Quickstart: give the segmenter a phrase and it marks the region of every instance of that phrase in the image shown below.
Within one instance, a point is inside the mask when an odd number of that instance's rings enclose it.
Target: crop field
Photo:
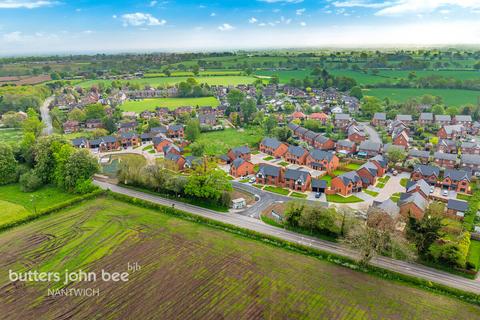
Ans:
[[[210,70],[201,71],[199,72],[199,76],[228,76],[226,75],[234,76],[238,76],[242,74],[242,70],[226,70],[208,69]],[[174,71],[173,73],[172,71],[170,76],[179,76],[186,77],[184,76],[193,77],[195,76],[193,72],[189,71]],[[156,73],[148,73],[143,76],[147,78],[156,77],[161,77],[166,76],[164,73],[160,72]]]
[[[261,132],[259,128],[249,128],[242,130],[230,129],[226,129],[221,131],[217,131],[201,133],[200,138],[197,140],[206,144],[206,148],[205,153],[209,155],[218,155],[226,153],[230,148],[248,144],[250,147],[257,146],[263,137],[263,133]]]
[[[13,143],[17,143],[23,139],[23,135],[22,130],[18,129],[0,129],[0,142]]]
[[[0,226],[19,220],[28,216],[35,212],[35,210],[40,210],[48,207],[76,197],[76,195],[66,193],[56,187],[46,186],[34,192],[26,193],[21,191],[19,184],[9,184],[11,185],[0,186]]]
[[[199,83],[205,83],[209,85],[230,85],[249,84],[254,82],[256,78],[252,76],[219,76],[203,77],[192,77]],[[190,77],[157,77],[147,78],[128,80],[119,80],[123,83],[137,83],[141,85],[148,85],[156,87],[172,86],[180,82],[185,81]],[[112,80],[89,80],[78,83],[78,85],[84,88],[87,88],[97,84],[102,83],[106,86],[110,86]]]
[[[449,106],[459,106],[467,104],[477,104],[480,96],[480,91],[453,89],[436,89],[396,88],[375,88],[373,89],[367,89],[363,91],[364,95],[375,96],[382,99],[386,97],[393,101],[403,102],[410,98],[423,96],[427,94],[442,97],[445,104]]]
[[[126,102],[120,106],[121,110],[126,111],[130,111],[141,112],[147,110],[155,110],[156,107],[167,107],[171,110],[175,109],[182,106],[209,106],[216,107],[219,105],[219,101],[214,97],[202,97],[198,98],[158,98],[138,100],[130,100]]]
[[[0,273],[6,275],[10,269],[16,272],[35,270],[42,272],[59,272],[63,276],[66,269],[72,272],[82,269],[100,274],[102,269],[109,272],[127,272],[127,263],[137,262],[142,269],[130,273],[128,282],[109,282],[101,281],[69,282],[64,286],[71,289],[90,288],[101,290],[98,297],[78,296],[47,297],[47,288],[64,288],[63,282],[8,283],[8,277],[0,277],[0,306],[2,317],[20,319],[38,319],[39,314],[48,319],[69,317],[80,318],[124,319],[181,318],[211,319],[216,318],[241,319],[253,318],[276,319],[280,318],[341,319],[475,319],[480,311],[480,307],[358,272],[319,260],[211,228],[107,198],[98,198],[9,231],[0,235]]]

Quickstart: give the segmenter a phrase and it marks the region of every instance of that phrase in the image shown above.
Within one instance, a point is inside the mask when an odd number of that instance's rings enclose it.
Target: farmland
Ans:
[[[480,92],[471,90],[449,89],[437,89],[401,88],[376,88],[372,89],[367,89],[363,91],[364,95],[375,96],[382,99],[387,97],[392,101],[403,102],[410,98],[422,96],[427,94],[442,97],[445,104],[448,105],[458,106],[466,104],[477,104],[480,96]]]
[[[101,268],[110,272],[124,272],[128,262],[138,262],[142,270],[130,273],[129,282],[92,282],[70,283],[68,288],[99,288],[99,297],[69,296],[46,297],[47,288],[60,288],[63,284],[39,282],[26,285],[9,283],[6,277],[0,278],[0,307],[5,318],[36,319],[39,314],[50,319],[72,314],[77,318],[130,318],[133,314],[137,318],[206,318],[212,317],[237,319],[246,318],[294,318],[379,319],[383,318],[422,319],[474,319],[480,311],[479,307],[355,271],[228,233],[107,198],[98,198],[0,235],[0,270],[4,275],[9,268],[17,272],[33,270],[63,273],[65,269],[72,271],[81,269],[100,273]]]
[[[192,77],[199,83],[205,83],[209,85],[228,85],[249,84],[254,82],[256,78],[249,76],[207,76],[203,77],[202,76],[198,77]],[[137,84],[144,85],[148,85],[156,87],[172,86],[180,82],[185,81],[190,77],[184,76],[186,77],[158,77],[146,78],[127,80],[120,80],[120,82],[125,83]],[[110,86],[112,80],[89,80],[78,83],[79,86],[86,88],[103,83],[106,87]]]
[[[152,99],[134,100],[130,100],[121,105],[121,110],[126,111],[130,111],[141,112],[147,110],[155,110],[156,107],[167,107],[171,110],[175,109],[182,106],[210,106],[215,107],[219,105],[219,101],[214,97],[202,97],[198,98],[160,98]]]
[[[0,129],[0,142],[15,143],[17,143],[22,140],[23,134],[21,130],[19,129]]]
[[[259,128],[252,127],[254,128],[249,128],[240,130],[232,129],[227,129],[220,131],[206,132],[201,134],[198,141],[206,144],[206,154],[211,155],[217,155],[225,153],[231,148],[247,144],[251,147],[257,145],[261,140],[263,136],[263,132],[261,132]]]

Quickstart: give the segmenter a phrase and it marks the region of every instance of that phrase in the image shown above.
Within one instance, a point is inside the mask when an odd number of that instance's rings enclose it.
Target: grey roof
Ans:
[[[326,136],[319,134],[321,135],[316,136],[314,140],[314,141],[322,144],[325,143],[331,139],[327,137],[324,137]]]
[[[461,144],[461,148],[479,148],[480,146],[478,143],[472,142],[463,141]]]
[[[130,139],[134,137],[139,136],[134,132],[127,132],[123,133],[120,135],[122,139]]]
[[[312,188],[319,188],[323,189],[327,188],[327,181],[325,180],[317,179],[313,179],[312,178],[311,183]]]
[[[414,168],[414,172],[418,172],[424,176],[429,176],[434,175],[438,177],[440,172],[440,170],[438,167],[429,165],[415,165]]]
[[[359,149],[362,150],[375,151],[380,152],[380,151],[382,147],[382,143],[378,142],[376,142],[369,140],[365,140],[367,141],[362,141],[359,146]]]
[[[310,151],[310,156],[314,159],[318,161],[324,160],[325,159],[329,162],[333,159],[334,155],[332,152],[320,150],[318,149],[312,149],[314,150]]]
[[[275,138],[271,138],[267,137],[268,138],[264,138],[261,143],[262,144],[268,147],[270,147],[274,149],[277,149],[282,143],[276,139]]]
[[[290,145],[288,148],[288,152],[292,154],[297,157],[301,157],[302,156],[306,153],[307,153],[307,149],[306,151],[304,148],[297,146]]]
[[[432,121],[433,121],[433,113],[421,113],[419,117],[419,120]]]
[[[461,162],[465,164],[467,164],[480,165],[480,155],[464,154],[463,154],[461,158]]]
[[[151,133],[145,132],[147,133],[143,133],[140,135],[141,139],[148,139],[152,138],[152,137]]]
[[[468,203],[469,202],[453,199],[449,199],[447,205],[447,209],[450,209],[461,212],[465,212],[467,211],[469,206]]]
[[[411,121],[412,119],[412,115],[397,115],[396,118],[397,120],[402,121]]]
[[[375,113],[373,118],[377,120],[386,120],[386,113]]]
[[[295,130],[295,134],[303,135],[307,132],[310,131],[304,128],[299,126],[299,128],[298,126]]]
[[[170,125],[168,129],[174,131],[179,131],[183,129],[183,125],[179,124],[173,124],[175,125]]]
[[[447,125],[442,128],[444,128],[446,133],[449,134],[460,132],[464,131],[466,129],[462,126],[464,125]]]
[[[456,154],[452,154],[440,152],[435,152],[433,157],[435,158],[433,159],[445,160],[456,161],[457,157],[457,155]]]
[[[310,174],[309,172],[305,170],[291,169],[286,169],[285,174],[285,179],[289,179],[302,182],[303,183],[305,183],[307,179]]]
[[[409,156],[420,158],[428,158],[430,157],[430,153],[429,151],[421,150],[411,149],[409,152]]]
[[[449,139],[440,139],[438,143],[438,145],[443,145],[449,147],[456,147],[456,141]]]
[[[237,168],[245,162],[245,160],[241,158],[239,158],[235,159],[232,163],[232,166],[236,168]]]
[[[87,143],[87,139],[82,137],[80,138],[78,138],[72,139],[72,144],[75,146],[79,146],[83,144],[86,145]]]
[[[341,140],[337,142],[337,145],[341,145],[339,146],[350,148],[354,146],[355,144],[355,143],[347,139],[343,140]]]
[[[335,120],[350,120],[351,118],[349,114],[340,113],[335,115]]]
[[[373,201],[372,206],[381,210],[393,217],[396,217],[399,213],[400,209],[396,203],[390,199],[386,200],[382,202],[378,201]]]
[[[456,121],[469,122],[471,122],[472,121],[472,117],[469,115],[456,115],[455,118]]]
[[[315,132],[308,130],[310,131],[305,132],[304,137],[308,138],[313,140],[313,139],[319,135],[320,134]]]
[[[168,139],[162,136],[156,136],[152,138],[152,141],[154,145],[156,145],[160,143],[165,140],[169,140]]]
[[[449,178],[453,181],[459,181],[466,180],[470,181],[471,179],[471,173],[463,170],[448,169],[450,170],[445,170],[444,174],[444,178]]]
[[[280,175],[280,167],[272,166],[274,165],[264,164],[260,164],[259,167],[258,173],[262,174],[264,176],[268,176],[279,177]]]
[[[408,203],[413,203],[419,208],[422,210],[426,209],[428,205],[428,202],[420,193],[416,192],[414,193],[402,193],[398,202],[398,205],[401,206]]]
[[[417,188],[417,185],[423,193],[428,196],[430,191],[430,185],[423,179],[422,179],[417,181],[409,180],[407,183],[406,188],[406,192],[411,192]]]
[[[133,128],[137,126],[137,122],[135,121],[131,121],[133,122],[124,122],[120,123],[119,127],[122,128]]]
[[[178,152],[182,152],[183,149],[174,144],[170,144],[163,147],[163,152],[166,154],[171,152],[172,150],[172,149],[177,151]]]
[[[250,152],[250,151],[249,147],[245,145],[246,146],[241,146],[233,148],[232,147],[232,152],[237,156],[244,154],[249,154]]]
[[[337,177],[345,184],[343,185],[347,185],[351,182],[355,184],[356,183],[362,180],[361,179],[361,178],[356,171],[349,171],[351,172],[347,172]]]
[[[391,150],[398,150],[405,151],[406,149],[406,147],[402,145],[396,145],[389,143],[388,143],[384,145],[383,150],[384,148],[384,153],[388,153]]]
[[[155,133],[165,133],[167,132],[167,128],[165,126],[161,126],[159,127],[154,127],[150,129],[150,132]]]
[[[294,131],[300,126],[294,123],[290,123],[286,126],[293,131]]]
[[[350,135],[355,134],[355,133],[361,136],[365,136],[366,135],[365,132],[356,126],[354,125],[353,125],[348,128],[348,133],[346,134]]]
[[[435,121],[443,121],[441,122],[447,121],[451,121],[451,116],[449,115],[435,115]]]
[[[175,153],[168,153],[165,155],[165,159],[170,160],[176,162],[181,158],[182,158],[182,156]]]
[[[378,170],[377,166],[371,162],[366,162],[368,163],[363,164],[357,171],[361,169],[365,169],[373,176],[377,176]]]
[[[202,163],[203,162],[203,158],[194,156],[188,156],[186,157],[185,158],[185,165],[189,167],[193,167],[194,165],[198,165]]]
[[[382,168],[386,168],[388,165],[388,161],[384,156],[380,155],[377,155],[370,159],[370,161],[374,161],[378,162],[381,166]]]

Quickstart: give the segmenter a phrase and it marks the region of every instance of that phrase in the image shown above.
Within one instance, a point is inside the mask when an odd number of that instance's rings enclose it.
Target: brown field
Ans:
[[[4,84],[25,85],[32,85],[50,81],[51,79],[50,75],[41,75],[37,76],[10,76],[0,77],[0,85]]]
[[[0,319],[321,319],[479,319],[480,308],[457,300],[375,277],[228,233],[107,198],[100,198],[77,206],[4,233],[0,235]],[[99,288],[99,297],[47,297],[47,288],[62,287],[53,283],[10,283],[7,278],[8,270],[23,271],[30,270],[57,271],[82,269],[92,271],[125,271],[128,262],[138,262],[142,270],[131,273],[129,282],[96,282],[70,283],[67,288]]]

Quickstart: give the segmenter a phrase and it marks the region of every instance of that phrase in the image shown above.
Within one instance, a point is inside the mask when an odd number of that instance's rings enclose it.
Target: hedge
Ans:
[[[163,213],[224,231],[262,242],[273,246],[282,248],[299,253],[307,255],[355,270],[370,274],[386,279],[418,287],[433,292],[442,294],[456,298],[473,304],[480,305],[480,295],[453,288],[426,280],[411,276],[406,275],[369,265],[365,266],[361,265],[355,260],[342,256],[284,240],[279,238],[214,220],[190,213],[144,200],[108,191],[108,195],[118,200],[151,209],[157,210]]]
[[[46,208],[37,211],[37,212],[22,219],[9,223],[0,226],[0,233],[15,227],[29,222],[58,211],[66,208],[83,201],[91,199],[105,193],[105,191],[100,189],[94,191],[91,193],[87,194],[61,202]]]

